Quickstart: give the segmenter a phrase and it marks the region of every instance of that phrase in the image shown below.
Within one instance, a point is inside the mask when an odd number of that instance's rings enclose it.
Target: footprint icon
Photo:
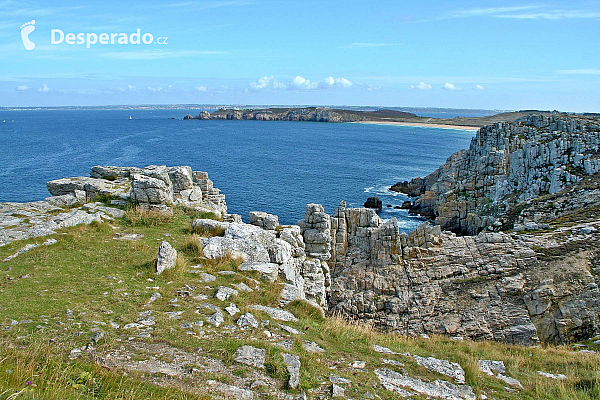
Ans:
[[[35,43],[29,40],[29,34],[35,30],[35,20],[31,20],[31,21],[24,24],[20,27],[21,31],[21,35],[24,46],[27,50],[33,50],[35,47]]]

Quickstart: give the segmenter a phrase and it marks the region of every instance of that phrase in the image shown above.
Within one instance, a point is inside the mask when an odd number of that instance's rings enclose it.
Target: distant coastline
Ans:
[[[195,116],[188,114],[183,117],[184,120],[248,120],[271,121],[303,121],[337,123],[363,123],[404,126],[441,128],[477,131],[480,127],[500,122],[514,122],[531,114],[531,110],[498,113],[493,115],[474,117],[435,118],[431,117],[419,116],[413,113],[389,109],[379,109],[371,111],[353,110],[318,107],[304,107],[302,108],[275,108],[259,109],[221,108],[211,113],[205,110]],[[534,111],[541,115],[553,115],[548,111]]]
[[[422,122],[406,122],[384,121],[356,121],[351,123],[365,124],[390,125],[416,127],[438,128],[445,129],[463,130],[472,131],[476,131],[480,128],[476,126],[454,125],[445,124]]]

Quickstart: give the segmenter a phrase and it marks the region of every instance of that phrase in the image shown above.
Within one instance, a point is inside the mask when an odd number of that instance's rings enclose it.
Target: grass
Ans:
[[[172,220],[173,216],[171,212],[164,212],[159,210],[146,208],[138,206],[132,206],[126,209],[124,219],[132,226],[157,226],[167,224]]]
[[[167,388],[149,384],[134,373],[123,374],[119,371],[114,371],[103,368],[93,363],[77,361],[66,361],[55,354],[61,352],[61,346],[39,342],[35,342],[25,347],[18,347],[9,342],[2,340],[0,344],[0,399],[44,399],[48,398],[59,399],[157,399],[204,400],[212,397],[190,393],[174,388]]]
[[[197,226],[198,227],[192,228],[192,232],[197,235],[203,237],[224,236],[225,232],[226,229],[223,227],[219,227],[209,228]]]
[[[211,395],[192,389],[209,379],[229,383],[253,373],[253,369],[234,362],[233,355],[239,346],[247,344],[266,349],[266,373],[278,382],[283,391],[288,374],[281,354],[287,351],[266,340],[262,330],[282,333],[276,320],[254,331],[229,332],[204,326],[207,335],[188,335],[180,324],[204,319],[196,311],[195,294],[205,294],[208,302],[222,307],[229,304],[213,298],[216,288],[243,282],[255,290],[250,293],[240,293],[231,299],[245,313],[253,303],[278,307],[281,288],[280,282],[271,283],[260,281],[257,273],[218,274],[222,271],[236,271],[242,260],[229,257],[213,260],[204,259],[198,235],[190,234],[191,223],[199,213],[176,209],[168,219],[130,209],[128,218],[66,229],[53,236],[59,242],[50,246],[41,246],[0,265],[0,342],[0,399],[164,399],[209,399]],[[302,363],[300,389],[289,393],[322,387],[331,372],[350,379],[354,384],[345,390],[348,398],[365,398],[366,391],[388,400],[396,398],[393,393],[371,383],[378,381],[373,372],[359,372],[348,365],[356,360],[366,361],[368,371],[383,367],[399,369],[382,363],[381,358],[390,358],[404,363],[405,372],[428,380],[445,379],[441,375],[424,369],[411,358],[399,355],[381,355],[371,350],[374,343],[396,351],[441,358],[460,363],[465,370],[467,382],[475,392],[496,399],[557,399],[588,400],[600,398],[600,355],[576,354],[568,347],[527,348],[491,342],[453,341],[445,337],[411,338],[379,332],[365,324],[348,322],[338,317],[323,318],[319,311],[305,302],[295,301],[286,307],[300,319],[286,324],[304,332],[292,337],[294,354],[299,355]],[[98,354],[123,346],[135,332],[110,328],[111,321],[122,326],[136,321],[143,310],[151,310],[156,320],[151,338],[134,337],[136,342],[162,343],[190,352],[202,348],[202,354],[216,358],[230,368],[231,372],[200,373],[193,381],[172,382],[150,374],[99,367],[88,354],[76,361],[67,358],[71,349],[89,344],[93,329],[101,328],[105,333],[105,339],[95,346]],[[508,374],[522,381],[524,389],[514,393],[507,392],[502,382],[479,371],[477,364],[478,359],[504,360]],[[161,240],[168,240],[178,251],[177,266],[156,277],[154,270],[158,247]],[[38,238],[0,246],[0,260],[13,253],[27,243],[41,243],[48,238]],[[314,341],[325,349],[327,353],[309,353],[301,347],[304,340]],[[214,282],[204,283],[190,266],[197,265],[217,278]],[[568,380],[557,381],[539,376],[537,370],[567,374]],[[116,234],[136,233],[145,235],[138,241],[115,240]],[[134,354],[134,362],[150,359],[152,354]],[[163,296],[149,306],[148,300],[155,290]],[[184,311],[178,319],[168,318],[168,311]],[[252,310],[259,321],[269,319],[266,314]],[[194,290],[189,297],[180,292],[186,285]],[[225,324],[234,324],[235,318],[225,314]],[[23,321],[7,329],[11,320]],[[585,343],[591,348],[600,349],[590,341]],[[160,359],[168,361],[172,358],[165,353]],[[73,317],[67,317],[66,309],[73,310]]]

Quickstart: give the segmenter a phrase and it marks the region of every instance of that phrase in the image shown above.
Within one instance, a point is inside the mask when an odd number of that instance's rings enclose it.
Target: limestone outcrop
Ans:
[[[173,205],[180,205],[202,211],[211,212],[226,218],[236,218],[228,214],[224,195],[214,187],[206,172],[194,171],[188,166],[167,167],[163,166],[149,166],[144,168],[108,166],[95,166],[91,168],[90,177],[79,177],[65,178],[49,181],[46,186],[52,196],[40,201],[21,203],[8,202],[0,204],[0,247],[13,241],[55,234],[57,229],[122,217],[125,212],[121,209],[129,203],[143,207],[164,210]]]
[[[48,190],[54,196],[74,196],[86,201],[93,201],[98,196],[102,196],[116,198],[146,207],[155,208],[179,204],[188,207],[202,207],[222,215],[226,213],[226,207],[225,196],[217,189],[213,185],[206,172],[194,171],[188,166],[176,166],[172,167],[151,165],[144,168],[131,167],[99,166],[92,167],[90,177],[83,177],[65,178],[51,181],[47,183]]]
[[[283,226],[279,225],[277,217],[266,213],[251,211],[249,215],[251,224],[240,222],[219,222],[218,227],[224,230],[223,236],[200,238],[203,249],[204,256],[210,259],[216,259],[228,256],[241,258],[243,262],[238,268],[243,271],[250,270],[258,271],[263,279],[273,282],[280,276],[283,287],[282,303],[288,303],[295,300],[306,300],[321,308],[327,308],[326,295],[330,281],[329,270],[326,260],[330,257],[330,253],[314,252],[324,250],[315,243],[311,242],[315,247],[308,247],[305,243],[306,237],[315,238],[302,231],[299,225]],[[322,206],[311,205],[307,207],[307,218],[315,222],[317,218],[330,219],[323,211]],[[215,226],[214,220],[194,220],[194,226]],[[330,246],[330,236],[322,238],[323,245]],[[321,231],[329,234],[329,225],[323,224]],[[316,212],[320,217],[313,217]]]
[[[365,209],[338,209],[336,242],[329,310],[346,316],[371,322],[379,328],[408,335],[429,334],[442,334],[528,345],[544,342],[561,343],[592,336],[600,330],[600,293],[598,289],[598,269],[590,271],[590,260],[599,257],[597,253],[577,249],[551,261],[541,260],[533,248],[545,245],[550,249],[561,247],[552,235],[516,237],[502,233],[483,233],[476,236],[458,236],[449,232],[442,232],[439,226],[422,225],[408,235],[398,233],[395,221],[383,223],[375,218],[368,221]],[[573,240],[594,240],[597,244],[598,238],[575,231]]]
[[[487,228],[496,230],[513,228],[514,219],[523,209],[523,204],[541,196],[561,193],[600,172],[600,158],[598,154],[600,142],[600,127],[597,120],[556,115],[531,115],[511,123],[499,123],[482,127],[473,140],[468,150],[462,150],[452,155],[445,164],[425,178],[416,178],[409,182],[399,182],[390,189],[412,196],[418,196],[410,210],[433,220],[444,229],[463,234],[475,234]],[[534,222],[521,217],[522,223]]]
[[[249,214],[250,224],[243,223],[239,215],[226,214],[225,198],[204,172],[193,171],[190,167],[147,166],[143,167],[93,167],[90,177],[65,178],[47,183],[52,196],[41,202],[0,204],[0,245],[16,240],[53,234],[59,228],[122,217],[127,202],[144,207],[161,209],[178,204],[221,215],[223,220],[196,219],[193,223],[193,229],[218,235],[200,238],[204,256],[210,259],[232,256],[243,259],[238,271],[257,271],[261,279],[281,284],[280,306],[296,300],[307,300],[325,312],[372,323],[379,329],[407,335],[440,334],[528,345],[540,343],[565,343],[594,336],[600,332],[600,222],[594,210],[598,209],[600,188],[594,176],[582,176],[580,170],[558,168],[566,179],[559,179],[561,190],[530,199],[515,212],[500,214],[477,214],[481,200],[461,202],[471,219],[456,218],[457,227],[479,227],[488,217],[492,225],[484,232],[465,237],[442,229],[444,225],[423,224],[409,234],[400,233],[396,219],[383,221],[374,209],[346,207],[345,202],[330,216],[320,204],[307,204],[303,219],[295,225],[281,226],[276,215],[255,211]],[[448,163],[426,178],[401,185],[408,191],[423,191],[415,203],[435,211],[449,209],[450,184],[475,184],[481,176],[466,169],[466,160],[479,168],[486,164],[485,155],[471,156],[472,149],[454,154]],[[598,133],[589,132],[591,126],[548,118],[541,121],[532,119],[525,125],[496,127],[496,136],[510,140],[504,133],[528,131],[537,125],[562,127],[580,138],[553,138],[573,146],[585,142],[583,157],[573,157],[593,172],[597,161],[593,152]],[[520,160],[508,169],[494,168],[488,170],[493,186],[484,186],[487,196],[513,178],[514,165],[543,162],[536,157],[515,158]],[[508,226],[507,218],[512,218],[513,229],[509,232],[491,232],[494,228]],[[175,257],[165,244],[161,257],[172,261]],[[537,181],[535,168],[526,174],[532,185]],[[215,313],[212,324],[217,326],[223,322],[223,315]],[[525,198],[538,192],[528,187]],[[239,287],[239,297],[251,287]],[[557,152],[565,163],[570,156]],[[217,279],[212,275],[204,274],[202,279]],[[433,192],[447,190],[436,197]],[[568,220],[575,213],[579,219]]]

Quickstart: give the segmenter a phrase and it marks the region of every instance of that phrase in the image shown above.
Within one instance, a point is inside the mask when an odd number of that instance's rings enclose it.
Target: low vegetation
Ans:
[[[193,218],[210,216],[178,208],[168,217],[131,207],[123,219],[66,229],[55,235],[56,244],[36,248],[0,265],[0,399],[211,399],[217,394],[205,383],[210,380],[227,384],[253,376],[255,369],[233,361],[237,347],[247,344],[266,349],[265,374],[276,382],[278,390],[284,391],[288,372],[280,354],[287,352],[269,339],[263,331],[282,332],[277,321],[253,330],[216,329],[205,323],[202,327],[184,327],[184,322],[204,320],[198,304],[207,303],[223,306],[230,304],[213,298],[216,287],[244,283],[254,291],[238,294],[234,300],[241,313],[251,311],[260,322],[270,320],[267,314],[248,308],[254,304],[278,306],[281,290],[279,283],[261,282],[257,273],[219,274],[223,271],[236,271],[242,260],[230,256],[215,260],[204,260],[199,237],[190,230]],[[528,348],[489,342],[457,341],[445,337],[411,338],[376,331],[371,326],[334,317],[323,317],[319,311],[305,302],[295,301],[285,307],[300,319],[286,324],[303,333],[291,336],[294,353],[299,355],[302,363],[299,388],[288,392],[294,394],[304,391],[311,397],[324,393],[328,386],[323,384],[332,372],[354,382],[346,391],[346,398],[365,398],[367,391],[384,399],[399,398],[381,386],[372,371],[378,367],[397,368],[382,364],[382,357],[403,362],[403,371],[426,380],[445,378],[420,366],[411,358],[401,355],[383,355],[373,351],[373,343],[387,347],[396,352],[438,357],[460,363],[466,373],[466,380],[476,394],[495,399],[551,399],[590,400],[600,398],[600,355],[575,353],[570,346]],[[227,368],[210,370],[202,365],[188,364],[189,374],[177,377],[131,369],[126,365],[103,367],[102,360],[126,346],[164,346],[218,360]],[[505,383],[480,371],[476,363],[480,358],[505,361],[508,375],[520,380],[524,388],[508,392]],[[158,246],[165,239],[178,250],[177,266],[157,277],[154,270]],[[124,329],[127,324],[138,321],[145,310],[156,318],[150,337],[140,337],[135,329]],[[130,360],[171,362],[176,357],[165,351],[130,353]],[[48,238],[37,238],[0,247],[0,260],[12,254],[27,243],[42,243]],[[318,343],[326,352],[316,353],[306,351],[301,344],[306,340]],[[567,374],[567,379],[559,381],[540,376],[537,371]],[[364,370],[349,367],[356,359],[367,362]],[[79,358],[70,359],[71,350],[87,347]],[[225,313],[224,326],[234,324],[239,314],[233,317]],[[208,283],[202,280],[199,272],[212,274],[216,279]],[[100,330],[105,336],[95,344],[90,339]],[[132,234],[143,235],[134,240],[121,239]],[[585,343],[590,350],[600,348],[590,341]],[[150,303],[152,293],[159,293],[161,297]],[[181,311],[174,319],[166,313]]]

